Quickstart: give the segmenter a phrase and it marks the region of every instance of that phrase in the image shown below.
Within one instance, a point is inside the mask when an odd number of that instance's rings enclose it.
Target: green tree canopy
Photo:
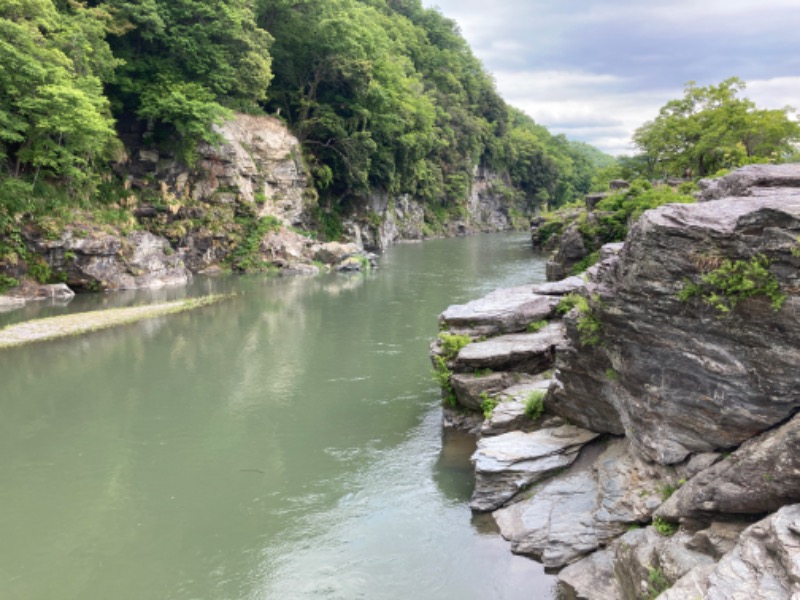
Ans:
[[[633,141],[642,152],[650,176],[662,174],[683,175],[687,170],[698,176],[706,176],[724,168],[731,168],[754,162],[781,162],[796,151],[794,145],[800,138],[800,125],[789,116],[793,109],[771,110],[758,109],[751,100],[737,96],[745,89],[745,83],[734,76],[715,86],[697,87],[692,82],[687,85],[683,98],[669,101],[660,111],[658,117],[636,130]]]
[[[0,5],[0,162],[6,173],[18,177],[30,173],[34,185],[40,176],[61,178],[75,189],[82,189],[91,182],[95,160],[108,158],[116,139],[108,101],[103,92],[102,82],[110,77],[118,63],[105,42],[105,27],[111,16],[101,8],[89,8],[77,2],[64,3],[60,14],[52,0],[1,0]]]

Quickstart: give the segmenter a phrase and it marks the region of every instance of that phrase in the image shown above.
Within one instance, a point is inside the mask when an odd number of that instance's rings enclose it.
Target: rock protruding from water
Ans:
[[[48,239],[38,231],[26,230],[22,231],[27,243],[37,254],[42,255],[52,270],[65,274],[67,285],[74,288],[94,290],[125,290],[160,287],[186,284],[193,277],[179,254],[175,253],[166,239],[146,231],[134,231],[126,235],[108,233],[98,226],[68,226],[57,239]]]
[[[475,510],[484,512],[494,510],[505,504],[521,491],[552,473],[573,463],[582,447],[597,437],[595,433],[568,425],[552,429],[544,429],[531,433],[517,431],[481,439],[472,458],[475,468],[476,482],[470,505]]]
[[[532,556],[549,568],[560,568],[577,560],[622,534],[631,526],[649,521],[655,510],[662,504],[665,490],[676,488],[683,473],[668,467],[647,463],[631,452],[629,445],[625,440],[615,440],[609,444],[591,464],[561,475],[532,490],[530,498],[493,513],[502,533],[512,544],[512,551]]]
[[[455,370],[460,371],[485,369],[515,371],[537,374],[552,367],[554,362],[556,349],[565,342],[563,326],[559,323],[552,323],[535,333],[522,333],[500,336],[483,341],[470,344],[460,351],[454,362]]]
[[[512,372],[537,370],[531,334],[513,333],[468,345],[450,363],[462,372],[490,367],[496,386],[472,392],[488,415],[480,430],[484,436],[475,455],[477,485],[472,505],[479,509],[503,503],[492,515],[515,552],[533,557],[550,569],[559,569],[564,598],[595,600],[639,600],[643,598],[736,600],[753,598],[800,599],[800,394],[797,385],[800,357],[800,165],[756,165],[703,185],[701,203],[668,205],[644,213],[630,231],[625,243],[602,248],[599,261],[581,279],[551,291],[581,295],[558,325],[555,316],[539,335],[545,337],[563,326],[562,338],[549,345],[556,360],[541,422],[520,419],[521,397],[511,388],[498,390]],[[563,455],[521,451],[523,441],[552,430],[556,417],[587,431],[625,437],[588,443],[565,471],[531,475],[517,465],[562,460]],[[511,450],[490,454],[509,439]],[[514,315],[503,314],[503,322],[514,322]],[[527,391],[535,381],[516,386]],[[533,293],[547,295],[543,285]]]
[[[536,286],[527,285],[513,288],[499,289],[482,298],[463,305],[451,305],[440,317],[440,322],[453,332],[466,332],[478,336],[525,331],[530,324],[544,320],[551,317],[560,299],[551,295],[541,295],[533,293]]]

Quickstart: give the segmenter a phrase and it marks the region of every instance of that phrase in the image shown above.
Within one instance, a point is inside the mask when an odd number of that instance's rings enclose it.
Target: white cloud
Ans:
[[[682,88],[645,91],[627,91],[627,79],[614,75],[582,72],[552,71],[499,71],[495,76],[499,92],[511,104],[522,110],[554,133],[564,133],[568,138],[585,141],[611,154],[631,153],[630,138],[635,129],[656,116],[660,107],[667,101],[682,94]]]
[[[780,109],[789,106],[800,110],[800,76],[788,76],[762,80],[748,80],[745,95],[756,103],[759,108]]]
[[[611,154],[631,153],[630,138],[636,128],[657,116],[659,108],[671,99],[682,96],[685,83],[693,79],[700,85],[716,84],[735,74],[749,81],[745,95],[762,108],[782,108],[787,104],[800,108],[800,46],[796,24],[800,23],[800,3],[796,0],[676,0],[664,4],[634,0],[585,0],[569,2],[553,0],[452,0],[423,0],[428,6],[438,4],[442,13],[458,22],[473,51],[495,77],[499,92],[509,103],[521,109],[549,129],[592,144]]]

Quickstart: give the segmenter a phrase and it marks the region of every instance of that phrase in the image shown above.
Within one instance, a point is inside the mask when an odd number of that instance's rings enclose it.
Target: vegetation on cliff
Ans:
[[[191,165],[198,143],[219,141],[213,128],[235,110],[280,115],[302,142],[305,156],[327,212],[339,212],[371,190],[406,193],[429,204],[430,218],[442,220],[463,211],[477,164],[502,172],[508,188],[496,190],[523,210],[544,202],[560,204],[588,191],[594,170],[609,159],[590,147],[552,135],[523,114],[508,107],[451,20],[413,0],[149,0],[143,3],[126,0],[6,0],[0,4],[0,207],[6,212],[52,212],[55,205],[118,203],[123,195],[120,165],[137,149],[148,145]]]

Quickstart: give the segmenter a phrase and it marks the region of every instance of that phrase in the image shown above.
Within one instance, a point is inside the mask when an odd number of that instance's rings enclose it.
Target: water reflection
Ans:
[[[395,248],[382,258],[383,269],[368,275],[305,278],[197,278],[190,287],[77,297],[69,307],[41,307],[40,312],[75,311],[236,291],[233,299],[193,311],[0,353],[0,476],[4,482],[0,489],[0,597],[15,600],[195,599],[374,598],[546,598],[551,582],[532,561],[509,555],[507,542],[470,522],[470,440],[441,435],[438,393],[430,380],[427,347],[439,312],[449,303],[469,300],[495,287],[542,280],[543,261],[532,261],[525,236],[495,236]]]
[[[443,495],[452,502],[462,504],[470,500],[474,487],[473,469],[470,459],[476,448],[476,441],[475,437],[464,432],[448,430],[442,430],[442,447],[433,469],[433,477]]]

